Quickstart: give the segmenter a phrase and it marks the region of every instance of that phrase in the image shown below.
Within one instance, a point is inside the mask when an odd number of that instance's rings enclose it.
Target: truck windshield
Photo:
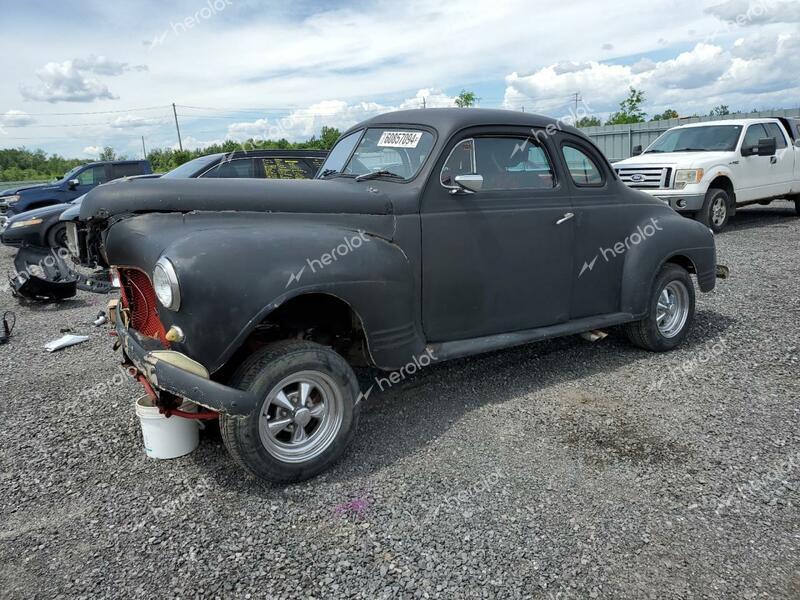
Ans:
[[[365,131],[353,133],[341,139],[331,152],[321,170],[319,177],[324,178],[336,175],[353,176],[360,176],[372,174],[390,179],[407,180],[416,176],[431,152],[434,142],[434,137],[430,132],[409,128],[370,128]]]
[[[644,153],[696,152],[729,151],[735,150],[742,130],[742,126],[736,125],[725,125],[721,126],[715,126],[693,127],[669,130],[656,140]]]
[[[218,161],[221,155],[218,154],[211,155],[200,157],[187,162],[164,174],[161,178],[190,178],[194,176],[194,174],[208,166],[210,166]]]

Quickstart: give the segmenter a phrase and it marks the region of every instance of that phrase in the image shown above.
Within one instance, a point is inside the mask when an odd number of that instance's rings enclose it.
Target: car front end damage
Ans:
[[[123,363],[143,386],[156,405],[166,414],[179,414],[178,408],[184,399],[204,407],[209,411],[182,415],[195,418],[216,419],[220,413],[232,415],[249,415],[259,400],[251,393],[227,386],[212,380],[209,372],[203,365],[186,355],[171,348],[174,339],[180,330],[174,326],[167,331],[160,320],[156,307],[157,298],[149,278],[142,270],[126,268],[117,270],[121,300],[110,308],[114,315],[115,334],[118,340],[117,347],[122,350]]]

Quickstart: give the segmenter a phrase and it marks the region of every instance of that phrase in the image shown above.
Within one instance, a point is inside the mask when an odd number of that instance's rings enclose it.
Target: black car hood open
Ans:
[[[161,212],[223,211],[262,212],[386,214],[392,213],[392,205],[386,195],[376,190],[367,182],[356,182],[348,177],[328,180],[181,179],[132,180],[120,185],[100,186],[86,194],[80,209],[80,220],[106,219],[116,215]]]

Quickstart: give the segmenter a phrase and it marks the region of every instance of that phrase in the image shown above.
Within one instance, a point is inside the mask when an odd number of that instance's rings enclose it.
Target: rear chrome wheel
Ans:
[[[656,313],[656,323],[661,334],[667,338],[671,338],[679,334],[683,329],[688,318],[690,304],[689,299],[689,293],[684,283],[678,280],[674,280],[665,286],[659,296]]]

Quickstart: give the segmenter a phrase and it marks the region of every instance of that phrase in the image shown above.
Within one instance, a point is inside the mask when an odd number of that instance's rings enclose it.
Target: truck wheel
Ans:
[[[319,344],[303,341],[282,341],[265,346],[241,365],[232,378],[231,385],[256,393],[262,400],[253,413],[245,417],[220,415],[220,430],[224,443],[236,462],[254,476],[271,482],[288,483],[310,478],[330,467],[342,455],[354,436],[357,425],[359,408],[356,403],[358,388],[356,377],[348,363],[336,352]]]
[[[682,267],[672,264],[667,264],[660,271],[653,285],[649,305],[648,315],[642,320],[627,324],[625,328],[630,341],[635,345],[654,352],[662,352],[671,350],[681,344],[691,327],[695,312],[695,290],[689,273]]]
[[[730,197],[726,191],[718,188],[711,188],[707,192],[703,207],[697,214],[698,220],[717,233],[723,230],[728,221],[730,212]]]

